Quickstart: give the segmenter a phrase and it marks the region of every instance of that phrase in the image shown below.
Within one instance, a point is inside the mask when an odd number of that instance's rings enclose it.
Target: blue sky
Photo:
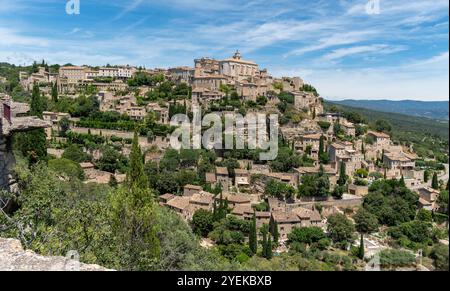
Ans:
[[[135,0],[112,1],[100,0],[80,0],[81,8],[80,15],[68,15],[65,11],[66,0],[0,0],[0,60],[20,64],[44,59],[51,63],[72,63],[80,65],[130,64],[149,67],[192,66],[194,58],[205,56],[219,59],[229,57],[238,48],[246,59],[253,60],[269,70],[274,76],[300,76],[317,87],[324,97],[332,99],[392,99],[449,100],[449,29],[448,0],[380,0],[380,14],[368,14],[365,7],[369,0],[198,0]]]

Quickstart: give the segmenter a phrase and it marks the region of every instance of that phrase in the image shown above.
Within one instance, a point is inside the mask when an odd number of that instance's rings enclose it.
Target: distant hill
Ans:
[[[353,107],[385,112],[402,114],[410,116],[423,117],[438,120],[449,120],[449,101],[432,101],[428,102],[407,100],[400,101],[380,100],[344,100],[342,101],[330,101],[330,102]]]
[[[359,108],[341,104],[338,102],[325,101],[325,109],[330,110],[332,106],[337,106],[340,110],[350,112],[356,112],[362,115],[370,124],[380,119],[387,120],[392,125],[394,130],[399,132],[423,135],[436,135],[446,140],[449,138],[449,122],[442,120],[433,120],[422,117],[410,116],[403,114],[385,112],[367,109],[363,108]]]

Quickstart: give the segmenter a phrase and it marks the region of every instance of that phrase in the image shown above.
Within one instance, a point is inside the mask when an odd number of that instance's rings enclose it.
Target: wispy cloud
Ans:
[[[322,58],[329,61],[336,60],[343,58],[362,54],[367,56],[374,54],[381,55],[391,54],[407,50],[407,46],[393,46],[382,44],[374,44],[376,45],[359,46],[337,49],[330,52],[324,55]]]

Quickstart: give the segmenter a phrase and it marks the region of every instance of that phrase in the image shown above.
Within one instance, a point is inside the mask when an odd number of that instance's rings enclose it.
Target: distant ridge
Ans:
[[[449,120],[449,101],[425,101],[403,100],[399,101],[385,100],[350,100],[336,101],[329,101],[334,103],[359,108],[369,109],[372,110],[390,113],[395,113],[418,117],[423,117],[438,120]]]

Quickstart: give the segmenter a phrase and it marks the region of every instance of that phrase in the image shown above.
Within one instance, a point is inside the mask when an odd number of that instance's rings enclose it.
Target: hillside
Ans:
[[[390,113],[394,113],[418,117],[424,117],[437,120],[449,120],[449,101],[438,101],[428,102],[408,100],[399,101],[383,100],[344,100],[342,101],[331,101],[334,103],[358,108],[362,108],[372,110]]]
[[[372,124],[379,120],[386,120],[392,125],[392,134],[394,141],[409,145],[413,145],[416,152],[421,156],[430,158],[435,157],[443,162],[447,161],[447,157],[449,144],[449,122],[434,120],[422,117],[415,117],[401,114],[389,113],[366,109],[342,105],[334,102],[326,101],[325,106],[326,111],[353,112],[358,113],[363,116],[365,120],[368,124]]]

